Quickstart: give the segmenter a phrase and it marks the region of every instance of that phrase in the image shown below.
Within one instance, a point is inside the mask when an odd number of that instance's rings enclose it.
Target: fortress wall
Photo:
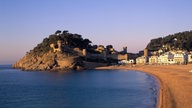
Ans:
[[[128,60],[128,54],[118,54],[118,58],[116,59],[121,60]]]

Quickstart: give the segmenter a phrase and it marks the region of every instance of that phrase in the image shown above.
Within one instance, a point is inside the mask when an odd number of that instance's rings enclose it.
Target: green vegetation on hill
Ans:
[[[30,54],[35,55],[42,55],[47,52],[51,50],[50,45],[50,44],[54,43],[52,44],[56,44],[58,40],[59,40],[66,45],[70,47],[79,48],[81,49],[91,47],[90,43],[92,42],[88,39],[83,39],[81,35],[77,34],[73,34],[68,32],[69,31],[63,31],[62,34],[60,30],[58,30],[55,32],[56,33],[49,36],[49,37],[44,39],[43,42],[42,42],[36,46],[33,50],[30,51]]]
[[[168,50],[174,50],[172,49],[181,50],[188,50],[188,51],[192,50],[192,31],[184,31],[186,32],[181,32],[171,35],[165,36],[167,37],[162,37],[154,39],[153,38],[147,46],[147,49],[152,50],[158,50],[164,48],[166,48]]]

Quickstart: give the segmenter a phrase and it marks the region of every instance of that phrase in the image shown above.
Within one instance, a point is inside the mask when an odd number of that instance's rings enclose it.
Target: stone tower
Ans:
[[[147,57],[148,57],[148,49],[144,49],[144,56]]]
[[[128,55],[129,54],[125,54],[125,56],[124,54],[125,60],[129,60]]]
[[[87,56],[87,52],[86,49],[83,49],[82,51],[82,55],[86,57]]]
[[[58,40],[57,43],[58,48],[57,46],[56,48],[54,44],[50,44],[50,47],[53,48],[53,52],[62,52],[62,44],[60,40]]]
[[[127,51],[127,47],[123,47],[123,53],[125,53],[126,55]]]

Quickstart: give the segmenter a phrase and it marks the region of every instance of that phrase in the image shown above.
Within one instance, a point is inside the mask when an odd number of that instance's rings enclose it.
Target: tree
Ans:
[[[67,34],[68,32],[68,30],[64,30],[63,33],[63,34]]]
[[[170,50],[175,49],[190,50],[192,49],[191,43],[192,41],[192,31],[184,31],[186,32],[181,32],[166,36],[162,38],[152,39],[148,45],[147,44],[147,49],[152,50],[157,50],[161,49],[163,45],[171,46],[170,47],[169,51]]]
[[[61,34],[61,31],[59,30],[58,29],[55,33],[56,35]]]
[[[84,48],[88,49],[92,49],[92,46],[89,44],[92,43],[89,39],[83,39],[81,35],[77,34],[68,33],[68,31],[64,31],[63,30],[64,34],[61,34],[60,33],[62,32],[59,30],[58,29],[55,33],[55,34],[50,35],[49,37],[44,39],[42,43],[38,44],[33,50],[34,51],[29,51],[32,53],[36,55],[41,55],[51,50],[53,48],[50,48],[50,44],[54,44],[57,49],[57,46],[58,48],[57,43],[59,39],[62,43],[63,44],[69,47],[73,48],[77,48],[84,49]],[[61,35],[56,36],[59,33]]]
[[[86,47],[91,43],[93,43],[88,39],[84,39],[83,42],[84,46]]]
[[[109,49],[113,48],[113,46],[111,45],[107,45],[106,48]]]

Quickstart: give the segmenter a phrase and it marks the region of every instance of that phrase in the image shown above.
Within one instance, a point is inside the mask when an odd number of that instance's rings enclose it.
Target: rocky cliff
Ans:
[[[89,44],[92,42],[88,39],[83,39],[81,35],[77,34],[68,33],[68,31],[64,31],[62,32],[58,29],[55,33],[46,38],[39,44],[31,50],[23,57],[14,64],[13,65],[14,68],[17,68],[25,70],[31,70],[52,71],[62,71],[71,70],[92,69],[96,67],[97,67],[109,65],[113,63],[117,63],[117,61],[123,59],[127,59],[128,57],[126,53],[124,54],[119,53],[113,49],[112,45],[108,45],[105,49],[105,47],[101,45],[98,46]]]
[[[72,70],[76,70],[83,69],[83,61],[79,58],[81,57],[75,56],[68,56],[59,52],[55,53],[50,51],[46,53],[41,56],[36,56],[29,54],[27,54],[13,65],[14,68],[19,68],[25,70],[35,70],[52,71],[61,71]]]
[[[52,71],[59,71],[72,70],[76,70],[83,69],[84,67],[84,65],[82,57],[82,52],[81,54],[82,49],[85,49],[90,46],[91,41],[82,38],[81,35],[76,34],[68,33],[68,31],[63,31],[62,35],[61,32],[62,31],[56,31],[56,33],[52,35],[49,36],[49,38],[45,38],[42,43],[38,44],[34,49],[27,53],[27,54],[14,64],[13,63],[13,68],[17,68],[25,70],[33,70]]]

